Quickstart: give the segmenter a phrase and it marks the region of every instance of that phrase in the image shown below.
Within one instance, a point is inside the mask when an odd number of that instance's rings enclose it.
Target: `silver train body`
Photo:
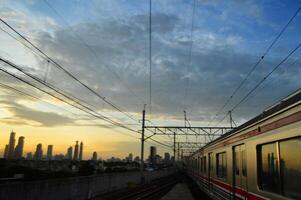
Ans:
[[[266,199],[280,200],[287,199],[301,199],[301,91],[298,91],[285,98],[278,103],[267,109],[263,113],[208,144],[185,159],[188,174],[197,182],[201,189],[214,199],[253,199],[257,200]]]

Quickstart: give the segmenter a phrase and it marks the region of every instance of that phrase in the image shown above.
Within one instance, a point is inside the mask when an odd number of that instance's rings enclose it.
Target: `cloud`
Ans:
[[[230,95],[258,59],[257,48],[251,49],[245,47],[253,44],[253,40],[248,38],[243,33],[255,28],[254,21],[262,20],[262,7],[253,1],[235,2],[219,7],[219,1],[207,1],[197,9],[195,28],[193,34],[193,44],[191,65],[189,60],[190,34],[190,13],[176,13],[178,6],[172,5],[160,10],[161,2],[154,6],[156,10],[152,15],[153,22],[152,49],[152,94],[153,114],[161,119],[182,119],[183,109],[187,109],[190,119],[198,121],[207,122],[214,118],[214,114]],[[111,9],[105,10],[106,6],[97,9],[104,9],[104,13],[116,9],[116,17],[101,16],[101,13],[92,20],[87,22],[81,20],[77,23],[73,22],[71,26],[56,27],[57,22],[48,17],[44,18],[44,22],[50,28],[47,30],[43,28],[34,31],[37,45],[81,80],[93,88],[107,99],[123,109],[132,113],[140,113],[144,104],[148,103],[149,57],[148,12],[143,13],[132,5],[128,8],[123,4],[119,4],[115,2],[105,4]],[[239,121],[247,118],[261,111],[265,105],[274,101],[300,86],[293,77],[297,77],[301,74],[296,65],[291,67],[292,71],[286,71],[287,75],[279,79],[281,71],[276,71],[272,78],[278,80],[277,84],[273,84],[252,103],[243,105],[235,114]],[[104,107],[108,110],[113,110],[84,88],[51,65],[47,81],[94,105],[100,109]],[[12,108],[17,117],[24,117],[48,126],[56,126],[60,123],[67,125],[73,122],[70,118],[61,118],[50,113],[50,118],[48,123],[47,113],[29,110],[23,108]],[[251,89],[281,58],[267,57],[233,100],[228,109]],[[37,67],[41,70],[40,77],[45,70],[45,61],[38,61]],[[11,15],[6,18],[17,20],[23,15]],[[26,32],[26,27],[21,25],[20,29]],[[187,77],[189,77],[189,84],[187,88]],[[190,5],[182,4],[190,9]],[[288,51],[282,49],[284,54]],[[221,13],[220,9],[226,11]]]
[[[65,116],[52,112],[46,112],[38,110],[31,109],[19,103],[14,102],[10,102],[2,100],[0,103],[7,110],[14,115],[11,117],[4,118],[2,119],[4,123],[10,124],[25,125],[41,126],[50,127],[61,126],[72,125],[75,121],[75,120]]]

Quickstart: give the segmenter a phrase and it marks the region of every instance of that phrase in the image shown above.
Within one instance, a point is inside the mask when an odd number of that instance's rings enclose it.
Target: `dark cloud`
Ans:
[[[199,120],[212,119],[218,109],[230,95],[247,73],[259,57],[235,50],[240,41],[234,37],[230,38],[197,30],[196,41],[192,55],[192,62],[189,66],[188,51],[189,41],[178,37],[180,33],[177,16],[155,13],[153,17],[156,22],[154,26],[156,31],[153,37],[153,113],[170,117],[175,115],[181,117],[182,109],[188,109],[192,119]],[[67,68],[72,71],[79,77],[113,102],[131,112],[140,112],[144,103],[147,103],[148,81],[148,38],[146,16],[140,15],[121,20],[108,20],[97,23],[82,24],[57,31],[50,41],[41,38],[39,45],[45,49],[61,63],[66,64]],[[278,85],[283,85],[274,91],[275,84],[256,101],[256,105],[264,105],[271,103],[282,94],[286,94],[299,85],[287,76]],[[239,93],[233,103],[237,102],[250,89],[274,66],[279,62],[280,58],[274,59],[268,58],[259,67]],[[82,88],[74,86],[77,84],[69,79],[60,78],[59,72],[52,71],[52,81],[67,89],[76,95],[83,94],[82,97],[87,101],[97,104],[98,100]],[[255,105],[250,104],[241,112],[236,112],[237,118],[247,118],[264,108],[261,106],[251,107]],[[188,70],[189,82],[188,89],[186,89],[187,73]],[[79,40],[78,36],[84,39],[85,44]],[[277,77],[278,70],[273,77]]]
[[[153,114],[168,119],[182,119],[183,109],[187,109],[190,119],[200,121],[207,121],[213,119],[214,115],[260,57],[257,49],[250,50],[243,47],[248,41],[241,35],[233,31],[228,31],[224,34],[210,26],[208,17],[211,12],[213,23],[217,20],[221,22],[227,21],[223,27],[217,27],[228,29],[242,27],[248,30],[252,29],[249,23],[231,18],[233,14],[240,17],[245,13],[249,19],[258,21],[262,13],[262,9],[255,1],[247,0],[243,2],[236,1],[227,5],[224,12],[220,12],[216,5],[220,1],[206,1],[202,4],[203,8],[213,7],[200,18],[200,12],[196,14],[197,19],[201,21],[195,28],[193,36],[194,37],[191,65],[189,61],[190,33],[189,15],[186,13],[154,12],[152,16],[153,23],[152,48],[152,62]],[[118,17],[100,18],[94,21],[75,23],[71,27],[57,28],[52,32],[40,31],[37,35],[37,44],[71,72],[112,102],[127,111],[134,113],[140,113],[144,104],[148,102],[148,82],[149,78],[148,41],[148,15],[139,13],[128,15],[118,13]],[[241,106],[234,114],[238,121],[242,121],[259,112],[267,105],[301,86],[295,77],[300,77],[300,62],[293,66],[288,67],[291,59],[270,77],[274,81],[259,89],[257,94],[249,101]],[[94,105],[100,109],[104,108],[108,110],[112,109],[108,105],[104,105],[100,100],[52,65],[47,81]],[[229,105],[224,112],[237,102],[283,58],[278,56],[267,56]],[[36,116],[31,118],[35,121],[42,119],[44,125],[55,126],[58,121],[64,124],[69,124],[73,121],[67,117],[60,120],[55,120],[56,116],[51,114],[48,123],[43,121],[46,113],[13,108],[19,118],[28,115]],[[40,62],[38,75],[42,77],[46,68],[45,62]],[[274,49],[284,55],[290,50],[280,46]],[[187,77],[189,77],[189,83],[187,88]],[[205,20],[209,23],[201,23]]]

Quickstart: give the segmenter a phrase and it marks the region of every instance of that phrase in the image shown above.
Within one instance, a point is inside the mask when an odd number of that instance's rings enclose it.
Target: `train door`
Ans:
[[[234,147],[233,150],[233,183],[234,189],[233,191],[234,195],[232,196],[236,197],[239,197],[239,199],[247,199],[247,170],[246,155],[246,151],[244,143],[243,145],[239,145]]]
[[[209,190],[212,191],[212,181],[211,181],[213,174],[213,162],[212,153],[209,153],[208,156],[208,178],[209,186]]]

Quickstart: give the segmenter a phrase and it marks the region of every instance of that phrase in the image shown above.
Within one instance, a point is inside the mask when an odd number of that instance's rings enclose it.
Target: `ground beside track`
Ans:
[[[183,176],[182,181],[175,186],[162,198],[159,200],[209,200],[212,199],[208,197],[204,192],[200,190],[199,186],[190,178],[187,176]]]

